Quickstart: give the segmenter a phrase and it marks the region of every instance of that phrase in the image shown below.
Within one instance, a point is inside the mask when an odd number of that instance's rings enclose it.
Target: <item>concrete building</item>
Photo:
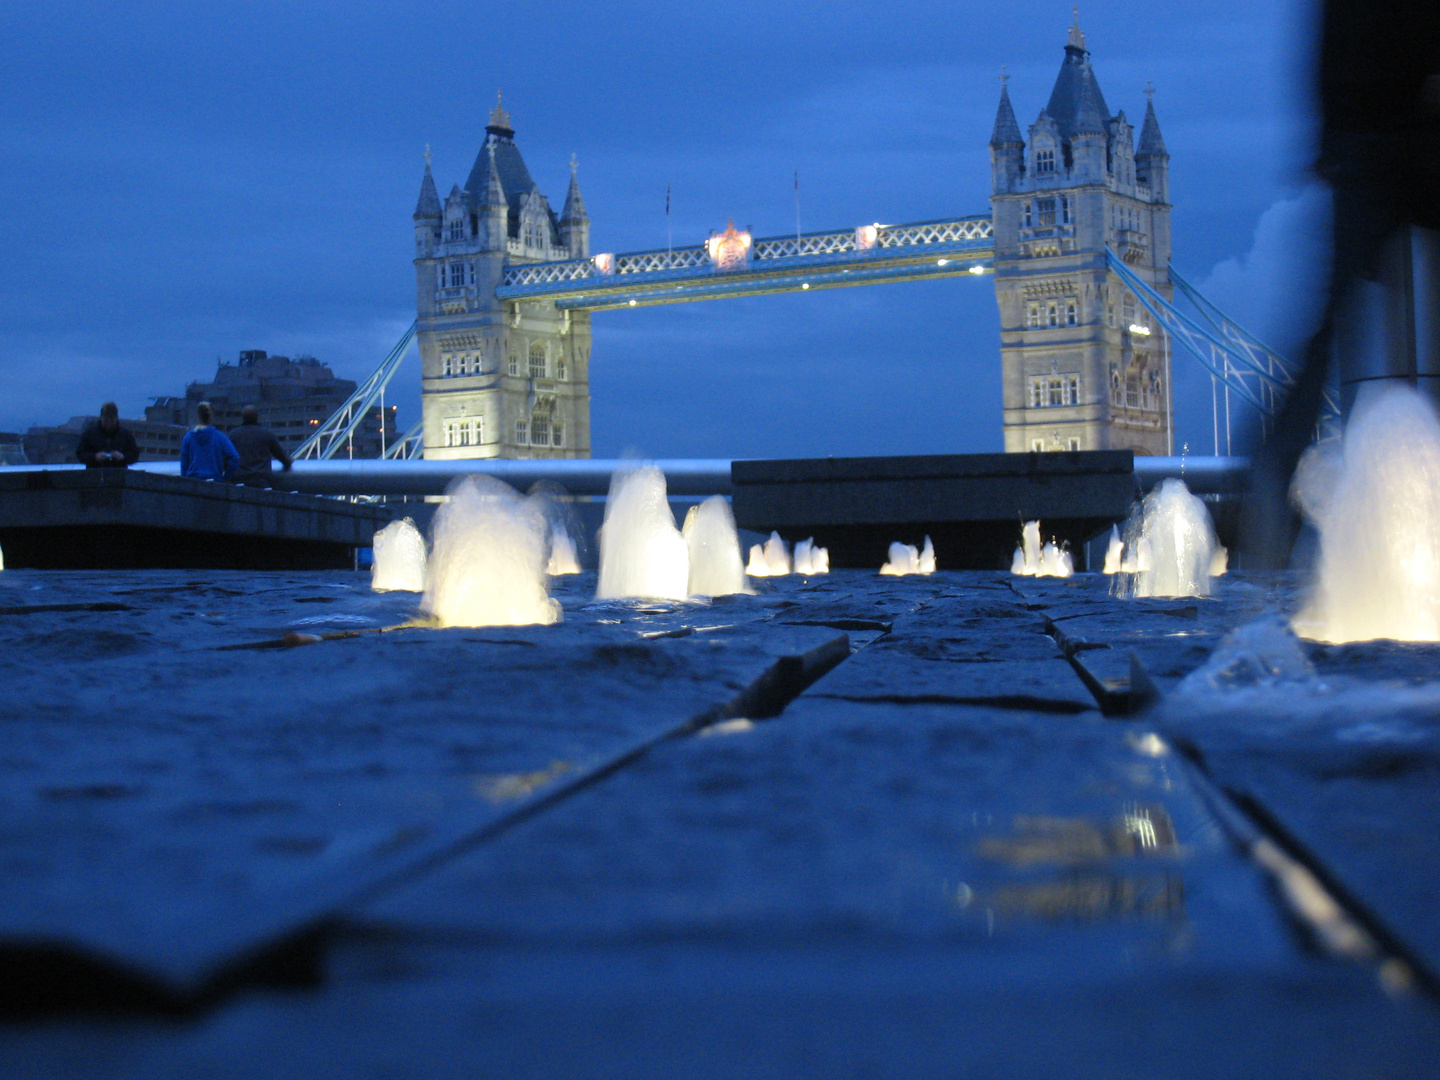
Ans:
[[[220,363],[211,382],[192,382],[182,397],[159,397],[146,410],[147,422],[178,426],[182,432],[197,422],[196,405],[205,399],[213,404],[215,425],[227,430],[240,424],[242,407],[253,404],[260,412],[261,423],[273,432],[283,447],[291,453],[343,404],[356,389],[355,381],[335,377],[330,367],[309,356],[270,356],[263,350],[241,351],[238,364]],[[352,456],[362,458],[381,457],[381,418],[377,406],[366,418],[354,437]],[[395,438],[396,412],[387,406],[384,429],[388,442]]]
[[[497,101],[486,129],[486,137],[463,188],[455,184],[442,204],[427,160],[414,220],[417,293],[417,335],[422,367],[423,454],[426,459],[504,458],[581,458],[590,456],[588,366],[591,343],[589,313],[561,312],[552,301],[500,302],[494,295],[506,266],[584,258],[589,256],[589,223],[572,160],[570,186],[558,218],[532,178],[515,143],[509,115]]]
[[[996,294],[1001,318],[1005,451],[1125,449],[1147,455],[1170,454],[1173,427],[1167,336],[1106,265],[1106,245],[1168,299],[1172,294],[1167,269],[1171,250],[1168,193],[1168,157],[1151,100],[1147,105],[1138,145],[1124,112],[1109,114],[1078,24],[1071,27],[1063,61],[1048,103],[1023,137],[1005,85],[1002,89],[991,149]]]

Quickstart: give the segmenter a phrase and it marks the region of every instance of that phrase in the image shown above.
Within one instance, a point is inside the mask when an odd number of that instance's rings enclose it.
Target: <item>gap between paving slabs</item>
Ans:
[[[788,701],[850,654],[848,638],[819,627],[783,627],[786,637],[800,636],[818,644],[777,658],[731,698],[634,738],[592,760],[588,766],[554,774],[530,773],[504,809],[491,808],[445,821],[443,828],[393,830],[338,871],[258,899],[265,907],[233,922],[212,917],[172,927],[167,942],[152,942],[153,950],[106,949],[104,942],[66,940],[65,935],[28,935],[11,925],[0,953],[6,960],[0,1008],[14,1016],[75,1009],[185,1014],[215,1005],[240,986],[260,984],[303,985],[313,979],[324,933],[339,911],[425,873],[636,760],[657,744],[732,718],[761,719],[778,714]],[[344,639],[360,636],[348,631],[322,636]],[[878,620],[855,620],[879,633]],[[666,638],[681,630],[656,632]]]
[[[1312,777],[1308,790],[1296,792],[1298,774],[1306,770],[1292,758],[1316,755],[1312,744],[1279,752],[1255,728],[1264,721],[1229,710],[1226,716],[1184,717],[1185,703],[1167,696],[1184,676],[1202,665],[1229,630],[1285,606],[1296,583],[1281,580],[1262,589],[1243,581],[1227,596],[1225,581],[1217,583],[1218,597],[1115,600],[1084,577],[1075,583],[1011,582],[1013,589],[1036,611],[1106,716],[1146,721],[1179,751],[1233,843],[1268,874],[1278,897],[1302,934],[1316,949],[1368,966],[1391,993],[1419,988],[1432,1000],[1440,1000],[1440,978],[1429,954],[1438,954],[1434,935],[1413,920],[1418,907],[1389,874],[1377,879],[1367,863],[1346,849],[1344,835],[1358,831],[1376,832],[1375,822],[1347,806],[1331,805],[1317,814],[1312,805],[1325,794]],[[1388,823],[1400,807],[1386,805],[1383,816]],[[1430,880],[1425,865],[1413,868]],[[1410,935],[1396,932],[1409,923]]]

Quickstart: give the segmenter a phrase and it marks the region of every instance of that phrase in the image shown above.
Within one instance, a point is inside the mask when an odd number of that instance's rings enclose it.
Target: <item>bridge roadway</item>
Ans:
[[[984,215],[898,225],[869,225],[850,230],[765,238],[752,241],[734,268],[720,269],[710,249],[719,236],[702,245],[619,254],[600,254],[584,259],[509,267],[494,295],[505,301],[552,301],[563,310],[598,310],[954,276],[982,274],[993,268],[994,246],[991,218]]]

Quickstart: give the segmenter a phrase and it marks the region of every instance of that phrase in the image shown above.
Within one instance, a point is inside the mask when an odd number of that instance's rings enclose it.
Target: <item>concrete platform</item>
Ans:
[[[384,507],[122,469],[66,469],[0,473],[0,544],[7,566],[41,568],[209,568],[256,569],[349,568],[355,548],[369,546],[375,531],[389,521],[390,511]]]
[[[897,541],[918,545],[930,534],[945,567],[960,569],[1007,569],[1024,521],[1040,519],[1046,538],[1064,539],[1083,561],[1083,542],[1126,516],[1138,493],[1130,451],[1080,451],[1063,453],[951,455],[942,456],[734,461],[732,467],[733,506],[738,526],[764,533],[775,529],[791,539],[810,536],[829,549],[832,566],[875,569],[886,561],[889,544]]]
[[[1122,603],[1098,574],[1048,582],[973,571],[894,579],[857,571],[757,581],[758,594],[679,603],[593,601],[593,573],[556,581],[566,621],[551,627],[440,630],[407,624],[416,596],[372,593],[357,573],[46,572],[0,571],[0,807],[0,1074],[9,1077],[1009,1077],[1430,1077],[1440,1046],[1440,999],[1432,902],[1440,883],[1433,786],[1440,732],[1435,646],[1304,646],[1307,668],[1280,682],[1252,679],[1234,629],[1294,606],[1298,581],[1228,576],[1210,598]],[[1082,663],[1111,652],[1158,695],[1147,710],[1100,712],[1128,688],[1091,686]],[[290,630],[320,636],[312,645],[279,647]]]

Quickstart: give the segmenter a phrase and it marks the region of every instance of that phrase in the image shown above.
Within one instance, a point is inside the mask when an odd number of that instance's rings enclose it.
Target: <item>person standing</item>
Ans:
[[[181,445],[181,475],[198,479],[222,481],[240,465],[240,459],[237,450],[227,435],[213,426],[213,410],[209,401],[201,401],[197,407],[198,424],[184,435]]]
[[[87,469],[112,467],[125,468],[139,460],[139,449],[132,434],[119,425],[117,405],[113,402],[106,402],[101,407],[98,420],[87,423],[78,441],[75,456]]]
[[[258,410],[254,405],[245,405],[241,412],[242,424],[230,432],[229,436],[239,455],[240,465],[229,479],[234,483],[267,488],[271,486],[272,472],[272,459],[280,461],[284,471],[290,471],[293,461],[271,431],[260,426]]]

